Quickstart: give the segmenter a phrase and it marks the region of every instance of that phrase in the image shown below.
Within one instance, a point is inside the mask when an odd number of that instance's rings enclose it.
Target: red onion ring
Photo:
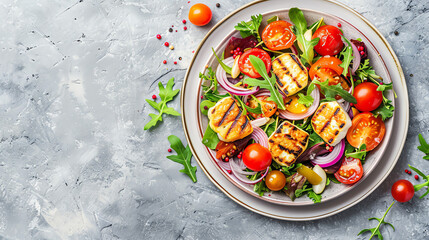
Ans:
[[[252,140],[253,139],[258,143],[264,147],[268,149],[268,137],[266,133],[260,128],[256,126],[251,126],[253,127],[253,131],[251,135]]]
[[[252,185],[257,183],[261,181],[266,176],[269,171],[269,167],[267,168],[260,178],[257,179],[252,181],[247,178],[246,175],[242,174],[241,174],[238,172],[232,167],[231,168],[232,172],[235,177],[240,181],[247,184],[251,184]],[[229,161],[232,163],[232,160]]]
[[[279,116],[282,118],[289,120],[300,120],[306,118],[310,116],[315,112],[319,105],[320,99],[320,93],[318,87],[315,87],[311,94],[314,100],[312,105],[308,108],[306,112],[298,114],[292,113],[286,110],[278,110],[279,112]]]
[[[361,60],[361,58],[360,53],[355,45],[351,41],[350,43],[353,50],[353,58],[352,62],[353,60],[352,70],[352,74],[355,74],[356,71],[359,67]]]
[[[258,173],[259,172],[249,172],[243,170],[246,169],[246,167],[243,162],[244,161],[239,161],[239,163],[237,163],[235,158],[231,158],[229,162],[231,170],[232,170],[239,174],[244,175],[254,175]]]
[[[218,160],[216,161],[221,168],[228,171],[231,170],[230,164],[227,162],[225,162],[221,160]]]
[[[325,168],[333,165],[339,161],[342,157],[344,153],[345,149],[345,140],[343,139],[340,143],[335,146],[332,152],[324,156],[317,156],[310,162],[314,165],[318,165],[323,168]]]
[[[298,52],[295,46],[293,45],[292,44],[291,48],[290,48],[293,54],[298,55]]]
[[[253,127],[259,127],[265,125],[268,121],[269,123],[270,118],[265,117],[261,117],[251,121],[252,128]]]
[[[349,102],[348,102],[343,99],[341,99],[337,100],[337,101],[341,107],[342,107],[345,112],[348,112],[349,111],[351,107]]]
[[[216,72],[216,77],[220,86],[232,94],[240,96],[249,95],[256,93],[259,89],[259,87],[255,87],[251,89],[246,89],[241,87],[237,87],[230,83],[228,79],[225,71],[222,67],[221,65],[218,65]],[[222,61],[227,65],[231,67],[234,61],[235,60],[231,57],[224,60]]]

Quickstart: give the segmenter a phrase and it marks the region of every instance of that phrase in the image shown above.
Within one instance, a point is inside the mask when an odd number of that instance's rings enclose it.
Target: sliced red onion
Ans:
[[[357,48],[355,44],[352,43],[354,42],[350,42],[351,44],[351,46],[353,50],[353,61],[352,70],[352,74],[355,74],[356,71],[359,67],[361,61],[361,57],[360,53]]]
[[[251,135],[251,138],[255,140],[258,143],[264,147],[268,149],[268,137],[266,133],[260,128],[256,126],[253,126],[253,131]]]
[[[231,168],[229,162],[225,162],[221,160],[217,160],[218,165],[223,169],[229,171],[227,170],[231,170]]]
[[[259,127],[264,125],[271,119],[266,117],[262,117],[251,121],[252,128],[253,127]]]
[[[291,48],[290,48],[293,54],[298,55],[298,52],[295,46],[293,45],[292,44]]]
[[[299,163],[304,162],[308,160],[312,160],[317,156],[319,156],[325,154],[329,152],[330,151],[326,150],[325,143],[323,142],[319,142],[321,143],[318,143],[304,151],[297,159],[295,163]]]
[[[337,100],[337,101],[341,107],[342,107],[345,112],[348,112],[349,111],[351,107],[349,102],[348,102],[343,99],[341,99]]]
[[[353,110],[351,107],[348,111],[348,114],[351,119],[355,118],[354,117]]]
[[[339,161],[342,157],[344,153],[345,149],[345,142],[344,138],[341,142],[334,147],[333,151],[328,154],[324,156],[318,156],[314,158],[315,159],[311,161],[313,165],[318,165],[323,168],[325,168],[333,165]]]
[[[312,96],[314,100],[312,105],[308,108],[306,112],[298,114],[292,113],[286,110],[278,110],[279,112],[279,116],[282,118],[289,120],[300,120],[306,118],[310,116],[315,112],[319,105],[320,99],[320,93],[318,88],[317,87],[312,91],[311,96]]]
[[[252,89],[248,89],[240,87],[234,86],[228,79],[225,71],[222,67],[222,66],[218,65],[216,72],[216,77],[220,86],[232,94],[240,96],[249,95],[256,93],[259,89],[259,87],[253,87]],[[234,59],[231,57],[224,60],[222,61],[228,66],[232,66]]]
[[[267,168],[260,178],[257,179],[252,181],[247,178],[246,175],[242,174],[241,174],[238,172],[232,166],[231,168],[232,172],[237,179],[242,182],[248,184],[252,184],[252,185],[257,183],[261,181],[266,176],[269,171],[269,167]],[[233,162],[231,161],[230,161],[231,163]],[[256,171],[255,173],[257,173]]]
[[[246,167],[243,162],[242,160],[236,160],[235,158],[231,158],[229,162],[231,170],[239,174],[246,175],[254,175],[258,173],[259,172],[249,172],[243,170],[247,168]]]

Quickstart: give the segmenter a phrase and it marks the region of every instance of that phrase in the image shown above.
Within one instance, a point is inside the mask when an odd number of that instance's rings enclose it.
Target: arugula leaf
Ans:
[[[381,224],[386,224],[390,226],[395,230],[394,226],[390,223],[384,221],[385,218],[387,214],[395,202],[392,202],[392,203],[384,214],[382,218],[377,218],[373,217],[368,219],[369,220],[378,220],[379,223],[378,224],[375,228],[365,229],[364,229],[357,234],[360,235],[368,231],[372,233],[369,239],[373,239],[371,238],[376,235],[380,240],[383,240],[383,237],[380,231],[379,232]]]
[[[386,102],[383,101],[382,103],[376,110],[372,111],[375,117],[381,116],[381,117],[384,122],[387,118],[391,118],[393,115],[393,114],[395,107],[392,105],[390,100],[386,100],[388,101]]]
[[[209,100],[213,102],[217,102],[222,99],[229,96],[227,95],[229,94],[222,95],[216,94],[210,91],[211,92],[207,92],[204,96]]]
[[[409,167],[413,170],[419,175],[426,181],[425,183],[421,183],[421,184],[414,185],[414,189],[416,193],[418,191],[420,190],[424,187],[429,187],[429,179],[429,175],[424,175],[421,171],[414,167],[408,164]],[[419,198],[421,199],[427,195],[429,194],[429,188],[428,188],[426,192],[421,196]]]
[[[171,78],[168,82],[165,88],[164,87],[161,82],[158,83],[159,91],[159,95],[161,99],[161,102],[157,103],[154,101],[149,99],[145,99],[147,103],[159,112],[159,114],[158,115],[150,113],[151,120],[144,126],[144,130],[147,130],[155,126],[160,121],[162,121],[162,117],[163,113],[175,116],[180,116],[180,113],[179,113],[175,110],[173,108],[167,107],[167,102],[171,101],[178,93],[179,89],[172,90],[174,89],[172,89],[175,83],[174,82],[174,78]]]
[[[264,62],[259,58],[253,55],[249,55],[249,59],[251,63],[255,69],[264,79],[265,80],[261,80],[250,78],[248,78],[244,79],[244,83],[246,83],[251,86],[258,86],[261,88],[267,89],[270,91],[271,95],[268,99],[269,100],[274,101],[277,105],[279,109],[284,110],[285,110],[283,99],[280,92],[277,90],[276,85],[276,80],[275,75],[273,72],[271,78],[268,76]]]
[[[265,192],[270,192],[271,190],[266,186],[265,181],[261,181],[259,182],[254,185],[254,189],[253,189],[259,196],[263,196]],[[257,173],[256,175],[258,175]]]
[[[361,63],[359,67],[356,71],[356,74],[357,76],[361,81],[369,79],[374,81],[377,79],[381,80],[382,78],[376,74],[372,67],[372,66],[369,65],[369,59],[365,59],[364,63]]]
[[[393,83],[389,83],[387,84],[383,84],[378,86],[376,90],[378,91],[382,91],[382,92],[386,90],[390,90],[393,89]]]
[[[296,189],[295,192],[295,196],[298,197],[302,196],[303,194],[307,192],[312,191],[312,188],[308,188],[307,189],[308,185],[304,185],[302,189]]]
[[[417,149],[423,152],[426,156],[422,157],[424,158],[422,159],[429,160],[429,145],[426,141],[422,135],[423,134],[419,134],[418,136],[419,138],[420,146],[416,147],[419,148]]]
[[[208,67],[207,70],[207,74],[199,73],[199,78],[210,82],[210,86],[202,85],[202,87],[205,93],[209,91],[211,91],[214,93],[218,93],[217,88],[218,88],[218,84],[217,79],[214,72],[211,67]]]
[[[271,23],[279,20],[279,17],[277,16],[273,16],[267,20],[267,23],[270,24]]]
[[[214,49],[212,48],[213,53],[215,56],[218,62],[225,71],[226,73],[231,74],[232,68],[228,66],[224,63],[223,62],[217,55]]]
[[[328,81],[321,82],[315,79],[311,82],[320,86],[322,92],[326,98],[335,99],[335,96],[338,95],[344,99],[345,100],[351,103],[356,104],[357,102],[356,98],[348,92],[346,91],[342,88],[340,82],[336,85],[329,85]]]
[[[247,113],[246,111],[250,112],[251,113],[258,114],[262,114],[263,112],[262,110],[260,101],[258,99],[257,102],[258,106],[256,108],[252,108],[246,105],[238,96],[234,96],[237,101],[239,102],[243,109],[247,110],[245,111],[243,111],[242,115],[246,115]],[[251,96],[255,99],[256,99],[252,94]]]
[[[259,34],[259,28],[261,24],[262,20],[262,15],[260,14],[256,16],[251,16],[251,21],[247,22],[241,21],[243,22],[238,23],[234,28],[239,31],[242,38],[245,38],[249,36],[253,35],[257,37],[258,42],[261,41],[261,38]]]
[[[296,174],[297,169],[303,165],[300,163],[297,164],[292,164],[289,166],[283,166],[282,165],[281,170],[285,175],[290,176],[294,174],[295,172]]]
[[[176,151],[177,155],[173,155],[167,156],[167,158],[184,166],[184,169],[180,170],[180,172],[184,173],[189,176],[194,183],[197,182],[196,173],[197,168],[196,167],[191,165],[191,161],[192,155],[189,145],[186,146],[186,149],[183,145],[181,141],[178,137],[174,135],[169,135],[168,140],[170,143],[170,147]]]
[[[218,136],[216,132],[212,130],[210,126],[208,125],[205,132],[203,137],[202,142],[204,145],[213,150],[214,150],[219,142],[220,141]]]
[[[348,152],[346,151],[345,155],[346,157],[350,157],[359,159],[363,162],[364,162],[367,154],[366,148],[366,144],[362,144],[358,149],[353,149],[356,150],[352,152]]]
[[[310,107],[313,103],[314,102],[314,98],[311,95],[312,91],[314,90],[315,86],[312,82],[307,88],[307,95],[305,96],[304,94],[300,93],[298,93],[299,98],[298,101],[301,104],[305,105],[306,107]]]
[[[307,192],[307,196],[312,200],[313,200],[314,203],[320,203],[322,198],[321,194],[317,194],[312,190]]]
[[[353,55],[352,57],[353,51],[352,46],[349,40],[342,35],[341,34],[342,39],[349,45],[343,49],[340,54],[340,58],[342,58],[342,62],[339,66],[343,67],[343,70],[342,75],[347,76],[349,66],[353,59]]]
[[[312,132],[309,136],[309,141],[308,146],[309,144],[308,148],[310,148],[315,145],[321,142],[325,142],[324,141],[316,132]]]
[[[207,115],[208,113],[208,109],[212,108],[211,107],[215,106],[216,102],[213,102],[209,100],[205,100],[201,102],[200,107],[200,111],[201,109],[202,114]],[[204,108],[207,107],[207,109]]]
[[[301,58],[303,61],[311,65],[314,56],[314,52],[313,48],[318,44],[320,38],[311,39],[312,34],[312,30],[307,29],[307,22],[302,11],[297,8],[291,8],[289,11],[289,17],[292,22],[296,25],[291,27],[294,33],[302,51]],[[308,30],[310,32],[306,34]]]

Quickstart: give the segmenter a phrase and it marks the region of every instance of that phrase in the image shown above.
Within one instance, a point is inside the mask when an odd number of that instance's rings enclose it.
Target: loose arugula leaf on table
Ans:
[[[225,71],[226,73],[231,74],[232,68],[228,66],[224,63],[223,63],[222,59],[219,58],[216,53],[214,49],[212,48],[213,53],[215,56],[218,62]]]
[[[268,99],[269,100],[274,101],[277,105],[279,109],[284,110],[285,110],[284,101],[283,103],[283,98],[280,93],[276,87],[276,78],[273,72],[271,78],[268,76],[264,62],[259,58],[255,56],[251,55],[250,54],[249,59],[251,63],[255,69],[264,79],[264,80],[249,78],[244,79],[244,83],[246,83],[250,86],[258,86],[261,88],[267,89],[270,91],[271,95]]]
[[[220,140],[216,132],[212,130],[210,126],[208,125],[204,134],[202,141],[203,144],[209,148],[213,150],[215,149]]]
[[[306,107],[310,107],[313,103],[314,102],[314,98],[311,95],[312,91],[314,90],[315,86],[312,82],[307,88],[307,95],[301,94],[303,93],[298,93],[299,98],[298,101],[300,104],[304,104]]]
[[[174,135],[169,135],[168,140],[170,143],[170,147],[176,151],[177,155],[173,155],[167,156],[167,158],[184,166],[184,169],[180,170],[180,172],[184,173],[190,177],[190,178],[194,183],[197,182],[196,173],[197,168],[196,167],[191,165],[191,161],[192,155],[189,145],[188,144],[185,148],[181,141],[178,137]]]
[[[384,221],[385,218],[387,214],[395,202],[392,202],[392,203],[384,214],[382,218],[377,218],[373,217],[368,219],[369,220],[378,220],[379,223],[378,224],[375,228],[365,229],[364,229],[357,234],[360,235],[363,233],[368,232],[368,231],[372,233],[369,239],[372,239],[373,236],[377,236],[380,240],[383,240],[383,237],[380,231],[380,228],[382,224],[386,224],[392,227],[394,231],[396,231],[395,230],[394,226],[390,223]]]
[[[421,171],[416,168],[411,166],[412,165],[407,165],[419,175],[426,181],[425,183],[421,183],[421,184],[414,185],[414,189],[416,193],[417,191],[421,190],[424,187],[428,187],[427,191],[421,196],[419,198],[421,199],[427,195],[429,194],[429,175],[426,175],[421,172]]]
[[[429,145],[426,141],[422,135],[423,134],[419,134],[419,138],[420,146],[417,147],[419,150],[423,152],[426,156],[422,157],[424,158],[422,159],[429,160]]]
[[[339,66],[343,67],[343,70],[342,75],[347,76],[349,66],[353,59],[353,51],[352,46],[349,40],[345,38],[345,37],[341,35],[342,39],[349,45],[343,49],[340,53],[340,59],[342,59],[342,63]]]
[[[261,24],[262,20],[262,15],[260,14],[256,16],[251,16],[251,21],[247,22],[241,21],[243,22],[238,23],[234,28],[239,31],[242,38],[245,38],[249,36],[253,35],[257,38],[258,42],[261,41],[261,38],[259,34],[259,28]]]
[[[340,83],[336,85],[329,85],[328,81],[321,82],[315,79],[311,82],[320,86],[321,91],[325,97],[331,99],[335,99],[335,96],[339,95],[341,97],[345,100],[351,103],[356,104],[357,102],[355,97],[348,92],[342,88]]]
[[[293,32],[294,33],[302,51],[302,53],[300,57],[303,62],[311,65],[314,56],[314,52],[313,48],[318,44],[320,38],[311,39],[312,33],[312,29],[307,29],[307,22],[302,11],[297,8],[291,8],[289,11],[289,17],[292,22],[296,25],[291,27]],[[307,34],[310,38],[310,39],[306,39],[306,32],[310,30],[310,34]]]
[[[154,101],[149,99],[145,99],[149,104],[151,106],[159,112],[158,115],[150,113],[151,120],[144,126],[144,130],[147,130],[155,126],[160,121],[162,121],[162,117],[163,113],[175,116],[180,116],[180,113],[179,113],[175,110],[173,108],[167,107],[167,102],[171,101],[178,93],[179,89],[172,90],[174,89],[172,89],[175,83],[174,82],[174,78],[171,78],[168,82],[165,88],[164,87],[161,82],[158,83],[159,91],[159,95],[162,101],[158,103]]]
[[[352,152],[347,152],[347,149],[345,155],[346,157],[350,157],[360,159],[362,163],[364,163],[367,153],[366,148],[366,144],[362,144],[358,149],[353,148]]]

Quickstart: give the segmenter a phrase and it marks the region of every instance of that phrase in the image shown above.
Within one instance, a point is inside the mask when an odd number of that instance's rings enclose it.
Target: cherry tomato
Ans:
[[[195,25],[199,26],[203,26],[209,23],[212,17],[212,12],[210,8],[206,5],[201,3],[197,3],[190,8],[188,16],[189,20]]]
[[[342,74],[343,70],[342,66],[338,66],[343,62],[338,58],[334,57],[322,57],[312,65],[309,71],[309,74],[312,81],[315,77],[320,81],[323,82],[327,80],[331,80],[330,82],[332,81],[334,76],[338,76]]]
[[[342,161],[341,166],[337,172],[334,175],[339,182],[346,184],[351,184],[355,183],[361,179],[363,175],[363,168],[360,159],[353,158],[349,157],[345,157]]]
[[[353,95],[356,99],[358,103],[354,105],[358,110],[363,111],[372,111],[378,108],[379,107],[383,100],[383,96],[381,91],[377,91],[377,87],[379,87],[374,83],[369,82],[365,82],[360,84],[355,87]]]
[[[295,34],[292,32],[291,27],[293,25],[286,21],[280,20],[271,23],[267,25],[264,29],[262,33],[262,39],[265,44],[269,49],[274,50],[280,50],[290,48],[293,44],[296,38]]]
[[[259,96],[261,97],[257,97],[257,98],[261,104],[263,114],[259,114],[251,113],[249,114],[256,119],[257,118],[266,117],[270,117],[275,114],[275,113],[277,110],[277,104],[273,101],[271,101],[267,100],[268,96]],[[253,99],[249,100],[249,107],[254,108],[258,107],[258,101],[257,101]]]
[[[415,192],[413,184],[410,181],[402,179],[394,183],[391,189],[391,193],[394,199],[400,202],[406,202],[412,199],[414,195]]]
[[[219,141],[215,149],[216,153],[216,158],[219,159],[224,159],[227,157],[231,157],[235,155],[237,151],[236,152],[237,148],[234,143]]]
[[[297,94],[292,96],[284,98],[285,105],[285,109],[289,112],[297,114],[300,114],[305,112],[309,109],[303,104],[299,103]]]
[[[343,49],[344,45],[344,44],[341,37],[342,33],[337,27],[330,25],[324,25],[326,26],[322,26],[316,30],[312,37],[313,39],[319,37],[320,39],[318,43],[314,48],[314,50],[318,53],[323,56],[328,55],[335,55],[339,53]]]
[[[249,55],[253,55],[261,59],[265,64],[267,72],[269,72],[271,68],[271,59],[268,53],[263,50],[256,48],[252,49],[244,52],[241,56],[238,63],[239,68],[241,72],[248,76],[252,78],[257,78],[261,77],[261,76],[254,68],[249,59]]]
[[[277,191],[281,190],[285,187],[286,183],[286,178],[284,174],[280,171],[278,170],[274,170],[270,172],[269,172],[265,178],[265,183],[268,188],[273,191]]]
[[[267,169],[269,165],[270,166],[272,161],[272,157],[270,152],[268,149],[257,143],[253,143],[246,147],[242,154],[243,162],[246,166],[248,168],[254,171],[261,171]]]
[[[354,116],[352,123],[352,127],[350,127],[347,133],[347,140],[353,147],[358,148],[363,144],[367,145],[366,146],[366,150],[369,151],[373,150],[383,140],[385,133],[385,125],[379,116],[376,118],[372,113],[368,112],[364,112]]]

